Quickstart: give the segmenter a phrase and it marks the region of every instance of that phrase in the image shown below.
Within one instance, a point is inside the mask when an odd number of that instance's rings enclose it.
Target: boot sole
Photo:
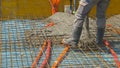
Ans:
[[[77,46],[73,46],[69,44],[66,44],[64,38],[61,42],[62,45],[63,43],[63,46],[69,46],[69,47],[77,49],[79,47]]]
[[[61,44],[65,45],[69,45],[70,47],[70,44],[66,44],[64,40],[65,39],[62,39]]]

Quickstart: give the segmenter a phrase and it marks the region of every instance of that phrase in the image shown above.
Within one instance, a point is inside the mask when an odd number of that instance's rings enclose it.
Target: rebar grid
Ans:
[[[47,38],[51,39],[53,43],[51,49],[52,49],[51,54],[51,58],[49,62],[47,62],[47,67],[50,68],[59,55],[64,50],[64,46],[61,45],[60,42],[62,38],[66,37],[66,35],[59,35],[61,31],[57,29],[55,30],[59,32],[58,33],[57,35],[50,35],[51,31],[45,30],[44,24],[42,23],[38,20],[24,20],[26,19],[16,20],[18,19],[10,20],[8,17],[8,20],[0,22],[0,67],[3,68],[30,68],[33,62],[41,49],[43,42],[46,38]],[[116,68],[116,65],[112,55],[106,47],[102,47],[102,48],[94,43],[91,43],[90,45],[85,48],[80,48],[80,47],[76,49],[70,48],[69,52],[67,53],[59,65],[58,68]],[[116,35],[118,34],[111,31],[110,30],[106,30],[105,38],[106,38],[110,41],[111,45],[117,45],[115,46],[116,47],[112,46],[114,50],[115,50],[119,57],[120,59],[120,54],[119,47],[120,43],[119,35]],[[43,55],[41,56],[40,60],[36,66],[37,67],[39,67],[42,62],[45,58],[45,51],[43,51]],[[90,32],[93,33],[93,37],[95,38],[95,29]],[[66,23],[64,26],[67,29]]]

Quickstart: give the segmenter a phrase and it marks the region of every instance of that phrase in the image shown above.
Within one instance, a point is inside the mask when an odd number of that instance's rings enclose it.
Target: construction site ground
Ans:
[[[12,19],[4,20],[0,21],[0,68],[30,68],[32,64],[39,52],[42,46],[43,42],[46,38],[52,40],[51,53],[51,55],[50,62],[46,64],[48,68],[52,68],[51,67],[56,60],[59,55],[60,54],[61,54],[65,47],[60,43],[63,38],[66,38],[70,36],[74,22],[75,16],[70,14],[59,12],[43,20],[39,20],[21,19]],[[117,68],[116,63],[114,60],[114,58],[111,53],[109,48],[105,47],[107,46],[101,48],[100,46],[96,45],[96,43],[95,42],[88,45],[86,44],[84,44],[85,48],[77,47],[79,48],[70,48],[70,49],[64,57],[61,62],[60,64],[59,62],[58,68]],[[119,25],[120,19],[120,15],[116,15],[107,19],[106,25],[106,29],[104,39],[108,40],[114,51],[116,52],[119,59],[118,59],[120,62],[120,23]],[[92,38],[95,39],[96,37],[96,19],[89,18],[90,24],[90,33]],[[43,52],[43,54],[39,61],[37,66],[36,67],[36,68],[39,67],[42,62],[45,58],[45,53],[47,52]],[[53,26],[49,27],[43,27],[47,24],[50,23],[52,22],[56,23]],[[81,39],[83,39],[85,35],[85,32],[83,28]]]

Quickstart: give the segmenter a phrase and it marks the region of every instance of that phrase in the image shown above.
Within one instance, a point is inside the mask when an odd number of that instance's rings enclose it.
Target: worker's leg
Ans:
[[[109,4],[109,0],[100,0],[100,1],[97,5],[97,15],[96,13],[97,19],[97,34],[96,43],[98,44],[102,44],[103,42],[103,38],[105,30],[106,22],[106,16],[105,18],[106,9],[107,9]]]
[[[70,38],[62,41],[64,41],[64,44],[68,44],[73,46],[77,45],[80,37],[81,36],[82,28],[84,20],[84,19],[90,10],[95,4],[95,2],[96,4],[98,0],[91,0],[88,2],[80,2],[80,4],[75,15],[76,17],[75,21],[74,22],[72,34]],[[85,1],[87,0],[83,0],[81,1]]]

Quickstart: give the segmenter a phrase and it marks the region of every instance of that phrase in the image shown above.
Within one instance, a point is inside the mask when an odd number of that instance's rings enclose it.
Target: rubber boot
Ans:
[[[67,39],[64,39],[64,44],[68,44],[73,47],[76,47],[79,41],[81,35],[82,29],[82,27],[74,27],[71,37]]]
[[[105,29],[106,28],[97,28],[97,36],[96,34],[97,38],[96,36],[96,42],[98,45],[102,45],[103,44],[103,40]]]

